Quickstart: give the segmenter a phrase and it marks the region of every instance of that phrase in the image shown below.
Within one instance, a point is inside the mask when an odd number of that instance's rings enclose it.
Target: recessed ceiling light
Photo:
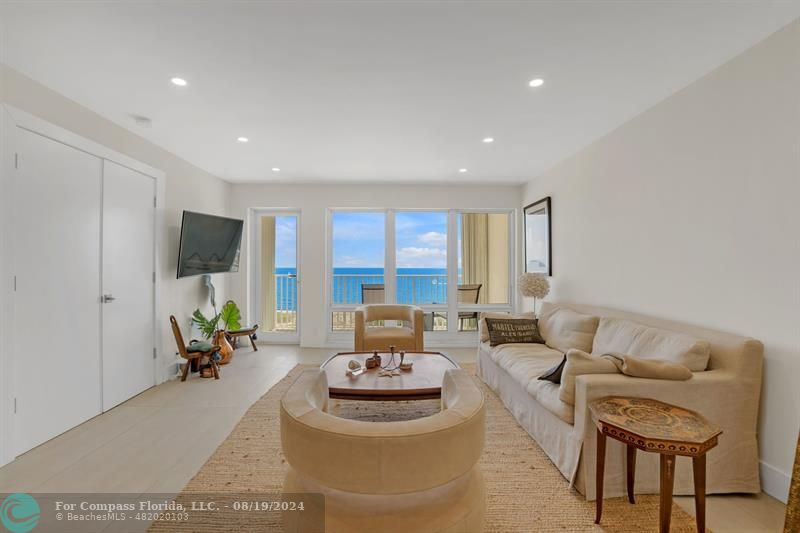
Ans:
[[[280,172],[280,168],[274,167],[271,170],[274,172]]]
[[[486,137],[481,141],[484,143],[492,143],[494,142],[494,138],[492,137]]]
[[[237,138],[237,142],[241,143],[245,143],[249,142],[249,139],[246,137],[241,136]]]
[[[460,173],[465,173],[469,170],[465,168],[461,168],[457,171]]]
[[[170,80],[174,85],[183,87],[188,85],[188,83],[185,79],[178,77],[174,77]]]
[[[542,86],[544,84],[544,80],[540,78],[535,78],[530,81],[529,84],[530,87],[534,88]]]

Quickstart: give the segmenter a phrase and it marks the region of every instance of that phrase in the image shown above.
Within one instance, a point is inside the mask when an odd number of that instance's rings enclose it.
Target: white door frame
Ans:
[[[295,216],[297,221],[296,238],[296,296],[295,300],[296,312],[296,328],[294,332],[270,332],[258,331],[258,344],[299,344],[301,324],[301,301],[302,279],[300,255],[301,251],[301,210],[297,208],[248,208],[248,243],[249,255],[248,268],[249,288],[247,297],[248,303],[248,312],[251,322],[259,322],[261,317],[260,301],[261,285],[261,225],[258,220],[263,216]]]
[[[0,188],[7,193],[2,195],[2,209],[0,227],[2,247],[0,261],[0,302],[0,367],[2,371],[0,389],[0,467],[14,459],[16,376],[14,361],[17,355],[11,351],[14,344],[13,334],[15,289],[14,284],[13,260],[15,249],[12,186],[17,167],[16,146],[16,134],[19,129],[26,130],[100,158],[111,161],[156,179],[156,199],[154,253],[154,319],[153,346],[156,351],[153,363],[153,371],[156,384],[163,382],[166,378],[159,353],[171,353],[159,345],[161,336],[160,297],[159,284],[164,270],[160,252],[161,238],[165,233],[164,218],[165,173],[159,170],[51,123],[6,103],[0,103],[0,140],[2,144],[0,151],[1,160]],[[18,162],[24,166],[24,159]],[[102,382],[97,385],[102,388]]]

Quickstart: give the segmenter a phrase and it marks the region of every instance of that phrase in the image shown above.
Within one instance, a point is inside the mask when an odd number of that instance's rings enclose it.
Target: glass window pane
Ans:
[[[343,304],[380,303],[384,302],[385,217],[384,213],[360,212],[340,212],[333,213],[332,222],[332,248],[333,262],[332,285],[332,301],[334,305]],[[336,322],[333,329],[337,329]]]
[[[459,303],[468,304],[484,303],[489,304],[509,304],[509,217],[507,213],[460,213],[457,218],[457,229],[458,233]],[[463,320],[459,316],[459,330],[462,330]]]
[[[396,298],[397,303],[406,304],[444,304],[447,300],[447,212],[398,212],[395,217],[397,281]]]
[[[436,311],[434,312],[426,312],[424,316],[424,331],[447,331],[447,311]]]
[[[354,331],[354,322],[355,312],[351,311],[334,311],[332,314],[332,331]]]
[[[262,331],[268,332],[285,331],[294,332],[297,328],[297,272],[296,268],[297,246],[297,217],[293,215],[284,216],[261,216],[260,221],[261,294],[261,317],[260,322]]]

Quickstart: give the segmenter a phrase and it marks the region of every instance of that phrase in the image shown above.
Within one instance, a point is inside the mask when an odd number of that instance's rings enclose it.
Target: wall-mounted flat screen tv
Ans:
[[[197,275],[226,272],[237,272],[239,267],[239,258],[243,224],[242,220],[234,219],[188,211],[184,211],[182,221],[177,274],[178,278]]]

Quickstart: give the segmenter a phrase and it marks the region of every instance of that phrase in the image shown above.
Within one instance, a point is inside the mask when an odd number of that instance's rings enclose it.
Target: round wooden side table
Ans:
[[[697,530],[704,533],[705,526],[706,453],[715,446],[722,431],[695,412],[652,399],[621,397],[606,397],[590,403],[589,408],[597,428],[596,515],[595,523],[599,525],[602,513],[606,436],[627,444],[627,490],[629,502],[635,503],[634,490],[636,455],[637,449],[660,454],[660,499],[659,530],[663,533],[669,532],[670,527],[676,455],[691,457],[693,461],[694,486]]]

